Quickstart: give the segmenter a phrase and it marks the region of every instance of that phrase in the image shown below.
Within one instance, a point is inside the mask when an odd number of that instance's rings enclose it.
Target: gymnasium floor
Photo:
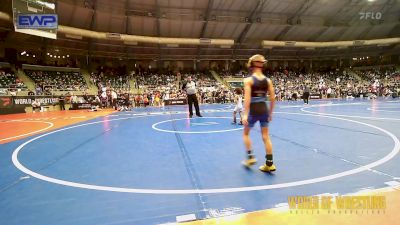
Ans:
[[[249,170],[241,166],[240,162],[245,156],[241,135],[243,127],[230,124],[233,105],[201,105],[203,117],[188,119],[186,105],[161,108],[142,108],[127,112],[102,111],[98,112],[55,112],[0,116],[0,212],[0,224],[9,225],[25,224],[34,225],[81,225],[172,224],[182,219],[182,214],[200,221],[187,224],[267,224],[269,220],[277,224],[307,224],[287,214],[278,219],[268,209],[287,208],[287,196],[308,195],[340,195],[356,193],[372,193],[383,190],[388,196],[386,215],[367,219],[364,224],[373,221],[399,221],[399,215],[392,210],[399,208],[399,196],[400,158],[398,153],[400,149],[400,101],[391,99],[374,101],[364,100],[343,101],[335,100],[313,101],[305,107],[301,102],[278,102],[270,128],[274,149],[274,160],[277,167],[276,173],[271,174],[259,172],[257,167],[263,163],[264,155],[259,129],[255,128],[251,135],[258,164]],[[365,217],[353,216],[351,224]],[[302,218],[311,224],[322,224],[320,222]],[[324,225],[333,221],[325,219]]]

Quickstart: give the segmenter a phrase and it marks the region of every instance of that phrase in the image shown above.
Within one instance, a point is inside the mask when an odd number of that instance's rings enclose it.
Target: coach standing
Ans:
[[[201,116],[200,111],[198,101],[196,94],[196,85],[194,81],[192,81],[191,76],[188,76],[187,80],[183,85],[182,89],[186,91],[188,104],[189,106],[189,113],[190,119],[193,115],[193,113],[192,106],[194,102],[197,117],[202,117],[202,114]]]

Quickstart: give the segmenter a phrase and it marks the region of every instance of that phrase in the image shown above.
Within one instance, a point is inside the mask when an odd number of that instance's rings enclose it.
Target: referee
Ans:
[[[188,104],[189,106],[189,117],[192,118],[193,114],[192,106],[194,102],[194,104],[196,112],[196,114],[198,117],[202,117],[202,114],[201,116],[200,111],[198,101],[196,94],[196,85],[194,81],[193,82],[191,76],[188,76],[187,81],[183,84],[182,89],[186,91]]]
[[[307,84],[304,89],[303,98],[304,104],[309,104],[310,93],[310,89]]]

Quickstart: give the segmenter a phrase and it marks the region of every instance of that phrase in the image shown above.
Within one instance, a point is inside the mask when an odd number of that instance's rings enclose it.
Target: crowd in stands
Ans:
[[[197,87],[199,103],[230,103],[234,101],[234,88],[225,85],[217,81],[211,74],[188,71],[182,73],[175,73],[166,71],[159,73],[152,71],[142,71],[138,73],[127,74],[126,70],[101,67],[90,75],[91,82],[98,87],[98,95],[87,97],[86,93],[83,97],[74,97],[73,91],[86,90],[87,86],[85,80],[79,72],[60,72],[48,71],[26,70],[26,74],[34,80],[36,84],[35,90],[28,93],[32,95],[51,94],[51,90],[62,90],[69,91],[71,96],[71,102],[89,102],[102,107],[112,107],[126,109],[130,107],[162,106],[164,101],[174,99],[185,99],[186,95],[182,87],[187,77],[191,76]],[[400,92],[400,74],[395,67],[384,67],[386,68],[347,71],[335,70],[316,72],[300,72],[295,70],[267,71],[266,75],[272,80],[276,93],[276,99],[280,101],[301,99],[305,89],[309,89],[311,94],[318,95],[322,98],[351,98],[362,97],[375,98],[379,96],[389,97]],[[16,88],[25,87],[23,83],[13,74],[9,71],[0,70],[0,88]],[[225,78],[233,77],[238,78],[247,77],[248,73],[241,71],[230,73],[226,71],[220,71],[219,75]],[[142,94],[131,94],[130,80],[136,80],[136,89]]]
[[[140,90],[144,90],[145,94],[136,96],[135,99],[136,105],[147,105],[140,102],[148,102],[148,105],[158,105],[157,99],[165,100],[174,99],[181,99],[186,97],[185,93],[181,88],[187,77],[190,76],[196,84],[199,95],[199,101],[202,103],[225,103],[233,101],[233,94],[229,89],[222,84],[216,81],[211,75],[203,73],[196,73],[192,71],[189,71],[183,74],[179,73],[175,74],[171,73],[165,74],[148,73],[144,72],[136,76],[137,85]]]
[[[57,90],[62,91],[83,91],[87,89],[87,85],[82,75],[78,72],[53,71],[26,70],[25,71],[26,75],[30,77],[34,81],[36,85],[35,90],[36,95],[49,95],[53,91]]]
[[[99,91],[97,95],[87,101],[82,98],[77,98],[77,102],[88,102],[92,103],[100,108],[106,108],[113,107],[120,110],[125,110],[132,107],[162,106],[166,100],[175,99],[182,99],[186,98],[186,94],[181,88],[185,79],[190,75],[195,82],[199,91],[199,101],[202,103],[224,103],[233,102],[234,96],[232,92],[226,87],[215,80],[212,76],[201,73],[193,73],[175,74],[168,72],[158,74],[151,71],[145,71],[132,76],[120,75],[114,72],[112,76],[116,77],[125,84],[127,84],[131,78],[136,80],[136,87],[142,93],[138,94],[130,94],[130,91],[113,86],[112,79],[103,72],[91,74],[91,79],[94,84],[98,85]]]
[[[234,97],[233,90],[221,83],[216,80],[209,75],[210,76],[207,76],[203,74],[203,75],[198,76],[194,75],[191,75],[192,78],[198,86],[199,88],[199,102],[202,103],[230,103],[234,101]]]
[[[219,73],[220,76],[224,78],[242,78],[246,77],[248,73],[246,71],[240,70],[242,71],[238,71],[234,73],[233,73],[227,70],[220,70]]]
[[[112,89],[121,92],[126,92],[130,90],[130,80],[131,76],[126,74],[125,68],[118,68],[116,69],[108,67],[102,67],[104,66],[97,68],[97,72],[93,72],[90,74],[91,82],[98,87],[99,90],[104,88],[105,87],[109,89]]]
[[[275,87],[276,95],[277,100],[301,100],[306,86],[313,95],[319,95],[323,98],[345,98],[386,96],[399,91],[400,74],[392,68],[391,70],[375,71],[368,71],[363,74],[357,75],[356,73],[336,70],[320,72],[312,72],[308,73],[284,70],[280,72],[266,72],[267,76],[272,80]],[[204,103],[230,103],[234,101],[234,95],[233,90],[220,83],[211,76],[203,73],[198,73],[190,72],[182,74],[164,73],[158,74],[154,72],[145,72],[135,75],[137,87],[143,94],[129,94],[126,92],[116,91],[110,87],[104,87],[99,96],[99,101],[103,107],[112,106],[114,102],[129,102],[129,106],[143,107],[150,106],[161,106],[165,100],[174,99],[183,99],[186,97],[185,93],[181,88],[183,83],[189,75],[197,85],[199,102]],[[235,75],[226,74],[229,76],[242,78],[248,75],[238,71]],[[117,100],[113,100],[113,93],[114,92]],[[124,100],[120,101],[122,95]]]
[[[20,91],[21,91],[26,89],[26,85],[9,69],[0,69],[0,94],[4,95],[8,95],[15,96],[19,90]]]
[[[275,72],[268,76],[272,79],[275,88],[277,100],[297,100],[302,96],[305,89],[307,86],[310,90],[310,93],[319,94],[325,97],[338,97],[342,93],[346,93],[350,90],[350,86],[353,86],[356,82],[353,76],[345,72],[333,71],[317,73],[303,73],[291,71],[284,70],[283,72]]]
[[[177,76],[172,74],[151,74],[143,73],[143,74],[136,77],[137,85],[141,88],[147,88],[154,89],[160,86],[167,86],[171,87],[175,84],[177,80]]]
[[[346,98],[365,97],[374,98],[378,96],[383,96],[387,97],[393,94],[399,92],[400,84],[400,73],[393,67],[389,68],[370,70],[355,73],[336,70],[320,72],[313,72],[307,73],[303,72],[283,70],[284,71],[267,72],[266,74],[273,82],[275,88],[277,100],[297,100],[301,98],[306,87],[309,87],[311,93],[321,95],[322,98]],[[223,73],[224,78],[235,78],[248,76],[241,72],[235,73]]]
[[[365,88],[366,87],[370,87],[372,92],[376,92],[378,96],[384,96],[386,97],[391,95],[394,93],[398,94],[400,86],[400,71],[396,71],[396,67],[388,67],[384,68],[379,68],[362,70],[356,71],[358,75],[362,80],[361,86]]]

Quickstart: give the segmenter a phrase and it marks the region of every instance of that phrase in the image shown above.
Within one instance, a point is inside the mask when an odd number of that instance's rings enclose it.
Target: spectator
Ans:
[[[28,96],[34,96],[36,94],[31,90],[28,91]]]

